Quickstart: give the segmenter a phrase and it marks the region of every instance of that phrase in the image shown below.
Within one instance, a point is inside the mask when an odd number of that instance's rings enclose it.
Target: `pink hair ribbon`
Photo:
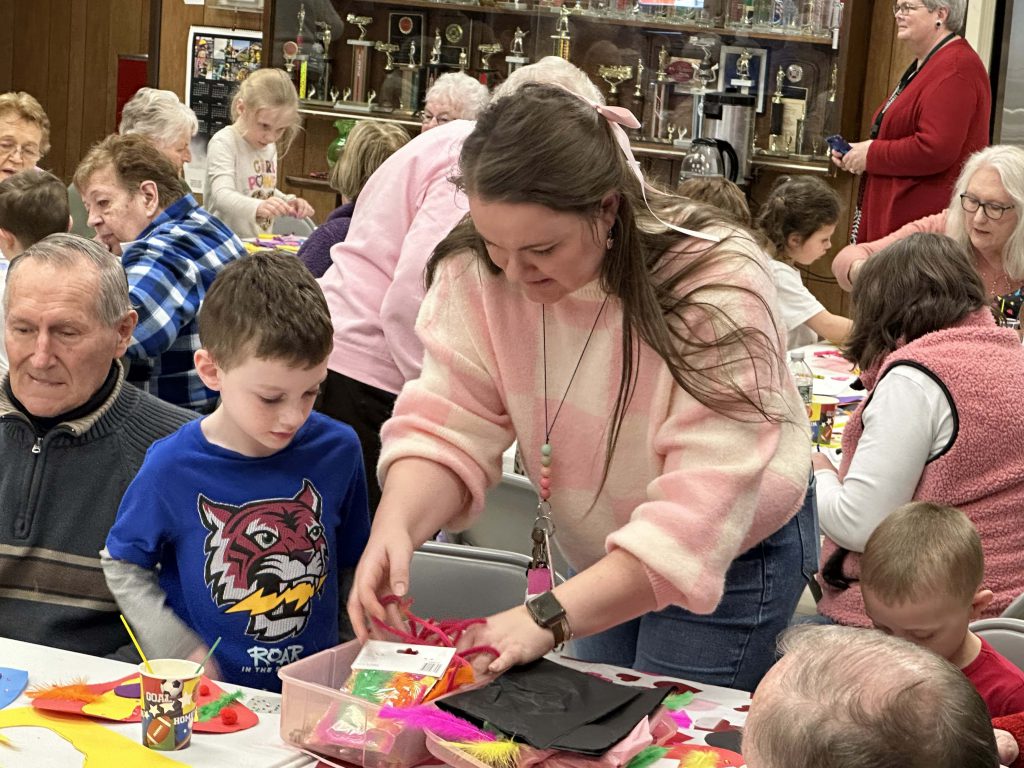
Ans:
[[[681,234],[713,242],[720,242],[720,238],[714,235],[684,228],[663,220],[653,211],[646,195],[647,188],[656,191],[647,183],[644,177],[639,163],[632,150],[629,138],[622,126],[633,129],[641,128],[641,124],[634,114],[624,107],[608,106],[591,101],[582,95],[573,91],[569,91],[594,108],[609,123],[615,138],[626,158],[628,163],[640,182],[642,195],[649,211],[658,222],[670,229]]]

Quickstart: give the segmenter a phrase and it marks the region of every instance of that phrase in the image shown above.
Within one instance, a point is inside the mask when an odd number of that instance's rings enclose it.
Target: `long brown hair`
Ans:
[[[763,401],[762,392],[779,381],[779,342],[757,329],[739,324],[705,294],[711,290],[744,293],[770,316],[772,311],[763,297],[746,288],[711,280],[697,288],[692,285],[711,270],[723,275],[751,256],[738,240],[749,237],[706,206],[693,206],[678,197],[648,188],[646,206],[640,184],[615,138],[610,125],[588,102],[557,86],[529,83],[514,95],[496,100],[483,112],[461,150],[460,175],[452,181],[468,195],[490,201],[536,204],[592,219],[596,233],[601,201],[611,189],[620,192],[620,203],[612,231],[613,243],[603,260],[600,277],[603,289],[621,301],[623,316],[621,345],[623,364],[616,403],[607,440],[603,487],[626,411],[638,382],[639,341],[648,345],[664,360],[677,385],[705,406],[737,420],[785,420],[786,414],[772,412]],[[471,250],[492,274],[500,274],[468,216],[435,250],[426,269],[429,286],[441,262],[456,252]],[[715,229],[724,239],[697,252],[697,258],[680,258],[681,236],[657,221],[651,209],[662,219],[696,231]],[[751,365],[770,371],[769,380],[752,389],[734,379],[736,348]],[[700,357],[710,351],[717,355],[711,366]],[[697,241],[683,241],[690,257]],[[695,329],[712,328],[711,339]]]
[[[987,303],[984,285],[966,250],[954,240],[944,234],[916,233],[888,246],[864,263],[852,292],[854,308],[852,315],[853,327],[844,349],[846,357],[864,369],[902,344],[912,341],[928,333],[950,327]]]

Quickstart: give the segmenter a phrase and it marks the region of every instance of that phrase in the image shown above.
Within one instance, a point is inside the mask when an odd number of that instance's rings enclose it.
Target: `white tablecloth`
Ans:
[[[214,734],[194,733],[191,746],[179,752],[159,752],[164,756],[190,766],[227,766],[233,768],[296,768],[313,765],[314,761],[284,745],[279,736],[279,695],[221,683],[226,692],[242,689],[246,694],[242,701],[257,713],[260,721],[254,728],[230,734]],[[29,674],[29,686],[68,683],[79,678],[91,683],[113,681],[137,670],[130,664],[17,641],[0,638],[0,666],[26,670]],[[17,751],[0,747],[0,764],[6,768],[72,768],[82,764],[80,754],[53,732],[41,728],[13,727],[0,731],[17,744]],[[140,740],[141,724],[96,720],[133,740]],[[11,707],[30,705],[30,701],[23,695]]]

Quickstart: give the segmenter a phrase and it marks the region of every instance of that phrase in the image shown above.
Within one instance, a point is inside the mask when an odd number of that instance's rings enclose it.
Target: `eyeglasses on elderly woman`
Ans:
[[[997,220],[1001,218],[1006,211],[1015,208],[1014,204],[1007,205],[991,202],[983,202],[968,194],[965,193],[960,195],[960,199],[963,210],[969,213],[976,213],[980,207],[985,215],[989,220]]]
[[[20,151],[21,156],[26,162],[33,163],[39,160],[42,156],[37,145],[20,145],[13,141],[5,140],[0,142],[0,158],[6,158]]]
[[[905,2],[903,3],[893,4],[892,9],[894,17],[909,15],[911,12],[921,8],[925,8],[926,6],[922,4],[914,4]]]

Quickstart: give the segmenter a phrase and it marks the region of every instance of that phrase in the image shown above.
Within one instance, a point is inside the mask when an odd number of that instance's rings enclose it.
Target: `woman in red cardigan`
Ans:
[[[894,91],[875,114],[869,140],[854,143],[844,156],[833,152],[833,162],[846,171],[863,176],[860,189],[859,220],[855,217],[852,243],[879,239],[905,224],[942,210],[947,204],[953,185],[966,157],[989,144],[991,94],[988,75],[980,59],[967,42],[956,34],[963,24],[967,0],[896,0],[894,7],[898,36],[916,56]]]

